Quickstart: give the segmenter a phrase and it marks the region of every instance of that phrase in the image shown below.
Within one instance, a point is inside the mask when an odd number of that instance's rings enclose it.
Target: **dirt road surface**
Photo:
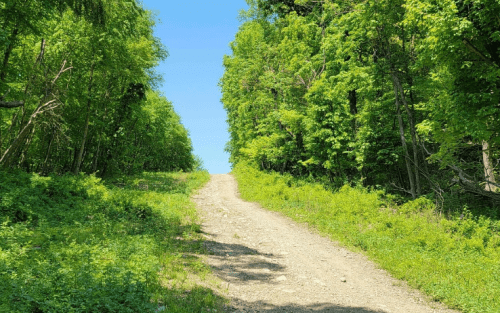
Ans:
[[[206,247],[210,252],[205,261],[213,268],[215,275],[221,279],[231,303],[227,309],[228,312],[307,312],[372,313],[376,312],[395,313],[422,313],[426,312],[447,313],[457,312],[446,308],[442,305],[429,301],[417,291],[411,289],[403,282],[392,278],[362,255],[354,253],[277,213],[266,211],[256,204],[243,201],[238,195],[237,184],[232,175],[212,175],[210,182],[193,197],[203,218],[202,230],[207,238]]]

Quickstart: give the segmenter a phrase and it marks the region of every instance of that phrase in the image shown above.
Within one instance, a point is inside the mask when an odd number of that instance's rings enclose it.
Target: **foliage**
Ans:
[[[240,163],[235,166],[234,171],[243,199],[258,202],[268,209],[280,212],[299,222],[307,223],[332,239],[364,252],[399,279],[405,279],[412,285],[424,291],[435,299],[467,312],[499,312],[500,306],[497,300],[500,296],[500,270],[498,266],[500,259],[500,220],[474,215],[464,207],[461,215],[448,219],[437,212],[433,201],[422,197],[401,206],[394,204],[393,196],[388,195],[381,191],[370,191],[364,188],[345,186],[333,193],[324,189],[323,185],[306,182],[288,175],[281,175],[277,173],[265,173],[244,163]]]
[[[435,1],[419,0],[378,1],[310,1],[248,0],[250,10],[241,14],[245,21],[231,44],[232,54],[224,58],[225,73],[220,82],[223,103],[228,115],[230,138],[227,148],[233,165],[241,161],[255,162],[261,169],[289,173],[296,177],[311,177],[328,180],[336,189],[349,182],[380,188],[414,199],[422,195],[429,195],[442,202],[450,199],[449,195],[456,192],[462,200],[454,210],[467,203],[472,206],[482,201],[497,210],[500,197],[497,192],[498,150],[498,120],[499,86],[500,24],[496,16],[500,9],[498,1],[477,2],[452,0]],[[480,200],[469,202],[471,194],[479,195]]]
[[[130,177],[120,177],[107,181],[102,181],[94,176],[54,176],[44,177],[19,171],[1,171],[0,182],[0,312],[155,312],[161,309],[170,312],[201,312],[218,309],[224,300],[214,294],[211,289],[197,285],[189,275],[201,280],[209,279],[209,271],[195,255],[204,252],[199,232],[200,228],[194,205],[189,199],[190,194],[210,179],[207,172],[179,173],[145,173]]]
[[[167,171],[182,169],[187,172],[193,168],[192,144],[170,102],[155,89],[162,80],[153,70],[168,54],[164,46],[152,33],[156,22],[153,13],[144,9],[137,1],[80,0],[20,1],[13,0],[0,7],[0,54],[3,58],[0,64],[0,166],[47,174],[73,172],[97,173],[100,177],[154,170]]]

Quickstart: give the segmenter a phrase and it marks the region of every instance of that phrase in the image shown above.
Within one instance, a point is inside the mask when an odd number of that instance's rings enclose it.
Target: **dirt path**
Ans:
[[[455,312],[435,303],[429,303],[419,292],[409,289],[404,283],[390,277],[385,271],[379,269],[365,257],[351,252],[295,223],[289,219],[262,209],[256,204],[245,202],[239,198],[235,179],[229,175],[212,175],[211,181],[193,197],[199,208],[204,220],[202,229],[208,239],[206,245],[211,253],[206,260],[213,268],[216,275],[226,284],[229,296],[232,300],[228,312],[340,312],[344,313],[403,312],[415,313],[432,312],[448,313]]]

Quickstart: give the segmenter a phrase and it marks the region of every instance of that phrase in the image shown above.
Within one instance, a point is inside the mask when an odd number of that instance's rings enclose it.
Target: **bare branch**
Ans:
[[[307,88],[308,88],[308,86],[304,79],[303,79],[301,75],[298,74],[295,76],[299,78],[301,83]]]
[[[14,108],[19,107],[24,105],[24,102],[22,101],[3,101],[8,94],[10,93],[10,88],[4,95],[0,96],[0,108]]]
[[[4,100],[6,96],[10,93],[10,88],[4,95],[0,96],[0,101]]]
[[[455,165],[449,165],[449,167],[455,171],[459,176],[460,180],[465,183],[470,184],[478,185],[482,182],[477,182],[474,178],[466,173],[462,169]],[[500,184],[496,183],[497,182],[492,182],[485,179],[485,180],[481,181],[492,185],[493,185],[497,187],[500,187]]]
[[[491,58],[489,58],[486,56],[478,49],[471,43],[466,39],[463,39],[463,43],[467,46],[467,48],[473,52],[486,62],[487,62],[497,67],[500,66],[494,62]]]
[[[0,108],[13,108],[20,107],[24,105],[24,101],[0,101]]]
[[[60,78],[61,74],[67,71],[68,70],[73,69],[73,67],[72,66],[67,68],[64,68],[66,64],[66,62],[68,61],[64,60],[60,70],[59,72],[53,80],[52,83],[52,85],[54,85],[56,81]]]
[[[409,191],[402,187],[398,186],[394,183],[391,183],[392,186],[397,189],[406,193],[410,195],[412,195],[414,194],[410,191]]]

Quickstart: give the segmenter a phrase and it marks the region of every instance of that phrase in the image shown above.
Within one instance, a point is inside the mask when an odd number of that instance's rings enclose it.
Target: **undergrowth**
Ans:
[[[500,313],[500,240],[500,221],[482,216],[475,216],[465,209],[454,217],[444,217],[437,213],[433,202],[425,198],[420,198],[400,206],[395,205],[391,200],[391,196],[380,192],[371,192],[364,189],[345,186],[335,193],[325,190],[322,185],[309,183],[275,173],[265,173],[243,164],[237,164],[233,171],[238,181],[240,191],[244,199],[258,202],[266,208],[281,212],[297,221],[306,223],[333,239],[342,243],[349,247],[361,250],[397,278],[407,280],[411,285],[420,289],[435,299],[466,312],[475,313]]]
[[[195,255],[204,252],[199,232],[200,228],[193,203],[189,199],[190,194],[210,179],[207,172],[181,173],[146,173],[132,177],[123,177],[104,182],[93,176],[59,176],[43,177],[18,171],[0,173],[0,312],[205,312],[217,310],[225,302],[208,287],[203,287],[197,282],[209,279],[209,270]]]

